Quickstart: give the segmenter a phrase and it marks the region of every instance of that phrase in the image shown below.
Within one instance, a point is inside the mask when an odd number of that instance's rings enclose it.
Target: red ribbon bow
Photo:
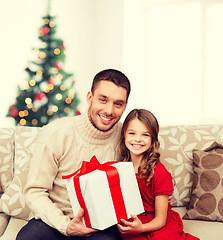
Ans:
[[[85,161],[82,162],[81,168],[72,174],[65,176],[61,178],[66,179],[73,177],[74,186],[76,191],[77,198],[80,205],[84,210],[85,212],[84,216],[85,224],[87,227],[91,227],[91,224],[89,214],[83,197],[81,191],[79,177],[95,170],[98,170],[105,171],[107,177],[113,203],[116,215],[117,221],[119,223],[121,218],[127,219],[127,214],[121,189],[120,186],[120,180],[118,172],[116,168],[109,165],[111,165],[118,162],[114,162],[116,161],[103,163],[102,165],[97,159],[94,155],[89,162]]]

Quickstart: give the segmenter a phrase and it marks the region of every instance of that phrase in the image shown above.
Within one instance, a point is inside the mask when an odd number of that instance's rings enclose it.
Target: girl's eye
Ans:
[[[134,135],[134,132],[130,132],[127,134],[131,135]]]
[[[151,136],[148,134],[144,134],[144,136],[149,137]]]

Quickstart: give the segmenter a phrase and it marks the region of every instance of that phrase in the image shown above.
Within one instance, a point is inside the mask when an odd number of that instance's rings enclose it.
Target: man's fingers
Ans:
[[[76,216],[76,220],[79,221],[77,220],[81,220],[84,215],[84,210],[81,208]]]
[[[97,229],[90,228],[86,228],[86,235],[87,237],[98,231]]]
[[[84,210],[82,209],[80,209],[77,215],[72,219],[68,225],[67,230],[67,235],[72,236],[89,236],[93,233],[97,232],[98,230],[91,228],[85,226],[82,221],[82,217],[84,216]]]

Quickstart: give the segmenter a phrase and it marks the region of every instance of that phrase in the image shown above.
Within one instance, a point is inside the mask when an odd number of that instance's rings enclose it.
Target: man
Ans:
[[[74,240],[110,240],[121,239],[117,231],[116,233],[116,228],[112,227],[102,231],[98,231],[94,229],[85,227],[81,219],[85,215],[82,208],[76,216],[73,216],[72,210],[64,181],[61,176],[71,174],[80,167],[83,160],[89,160],[94,154],[101,163],[120,159],[117,150],[117,146],[120,135],[121,125],[119,121],[126,107],[130,90],[130,84],[128,79],[122,72],[112,69],[108,69],[100,72],[94,77],[91,90],[87,95],[88,113],[79,116],[62,118],[52,122],[42,129],[41,133],[36,143],[35,151],[32,160],[26,188],[25,191],[27,202],[34,214],[35,218],[30,220],[26,226],[22,228],[17,237],[17,240],[38,240],[42,239],[47,240],[67,239]]]

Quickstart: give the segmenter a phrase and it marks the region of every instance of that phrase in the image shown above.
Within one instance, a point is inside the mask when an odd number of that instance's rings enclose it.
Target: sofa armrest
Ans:
[[[9,222],[10,216],[7,215],[3,213],[0,213],[0,236],[2,236],[6,229]]]

